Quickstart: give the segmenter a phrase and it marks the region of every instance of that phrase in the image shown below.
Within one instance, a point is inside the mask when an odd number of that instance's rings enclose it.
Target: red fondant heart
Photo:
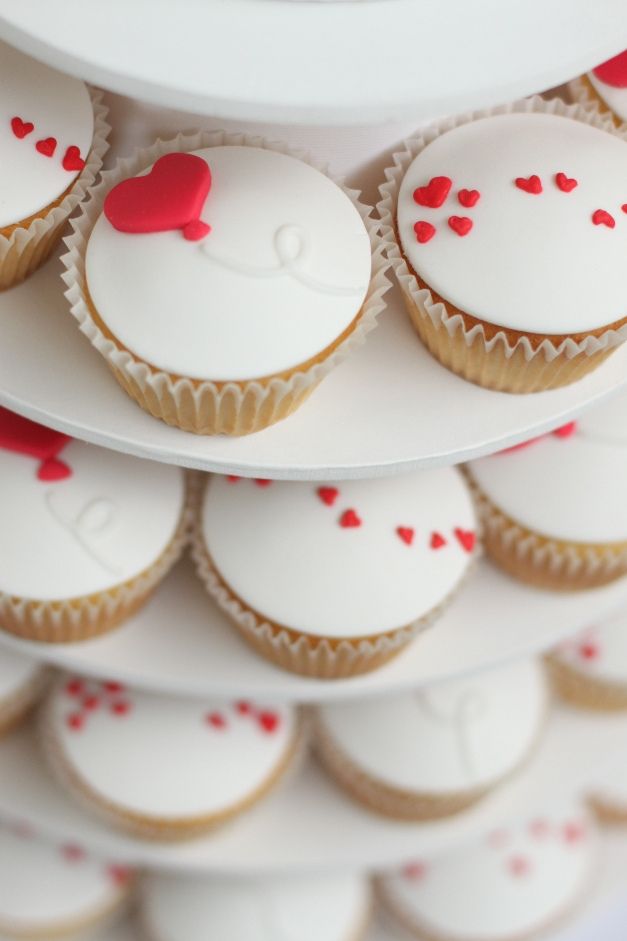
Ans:
[[[280,720],[278,715],[276,713],[265,711],[261,711],[258,716],[258,722],[263,731],[267,733],[274,733],[278,728]]]
[[[43,461],[40,465],[37,472],[37,476],[40,481],[53,482],[65,479],[72,475],[71,469],[62,461],[55,457],[51,457]]]
[[[267,487],[271,485],[272,481],[271,479],[264,479],[258,478],[260,479],[255,479],[254,482],[258,487]]]
[[[572,844],[581,841],[585,835],[585,829],[583,825],[575,821],[565,823],[562,833],[565,842]]]
[[[567,438],[576,432],[577,428],[577,421],[572,421],[552,431],[553,435],[559,438]]]
[[[122,181],[109,192],[104,202],[104,212],[108,220],[117,230],[129,233],[147,233],[183,229],[191,222],[198,220],[211,186],[211,175],[209,167],[203,159],[192,154],[182,153],[170,153],[158,159],[148,174]]]
[[[454,534],[460,544],[466,552],[472,552],[476,539],[475,532],[457,527],[454,530]]]
[[[117,885],[125,885],[131,880],[131,871],[128,867],[118,864],[111,864],[107,870],[108,874],[112,881]]]
[[[81,171],[85,165],[85,160],[81,157],[79,148],[74,145],[70,145],[67,149],[63,158],[62,163],[63,168],[68,171]]]
[[[453,216],[449,217],[448,222],[449,227],[459,236],[462,237],[466,236],[471,230],[473,226],[473,222],[469,217],[457,216]]]
[[[211,712],[206,717],[206,722],[214,728],[218,729],[222,729],[226,728],[227,723],[225,717],[221,713],[217,712]]]
[[[70,714],[67,718],[67,723],[68,727],[74,731],[80,731],[84,726],[85,722],[85,718],[84,714],[77,712]]]
[[[452,186],[452,180],[446,176],[436,176],[431,179],[428,185],[417,188],[412,195],[417,204],[430,208],[438,208],[443,205],[449,193]]]
[[[339,494],[339,490],[334,487],[320,487],[317,491],[318,496],[325,505],[332,506],[335,502]]]
[[[86,854],[83,848],[75,844],[66,844],[61,847],[61,852],[64,858],[69,862],[77,862],[85,858]]]
[[[65,687],[65,691],[67,695],[74,698],[75,697],[81,696],[84,690],[84,685],[83,681],[77,678],[73,678],[68,681]]]
[[[559,189],[564,192],[570,192],[578,185],[578,181],[574,178],[568,178],[564,172],[558,172],[555,176],[555,182]]]
[[[88,695],[83,699],[82,704],[83,708],[89,711],[94,711],[98,709],[101,705],[101,701],[99,697],[95,695]]]
[[[614,228],[616,223],[612,215],[604,209],[596,209],[592,215],[592,221],[594,225],[603,225],[609,228]]]
[[[435,235],[436,231],[435,227],[431,223],[421,220],[414,224],[414,230],[418,243],[423,244],[431,240],[431,238]]]
[[[447,543],[446,539],[438,532],[433,532],[431,536],[430,543],[430,548],[436,550],[446,545]]]
[[[530,194],[540,194],[543,190],[540,177],[534,174],[527,178],[519,177],[515,179],[515,183],[516,187]]]
[[[47,157],[52,157],[56,149],[57,141],[54,137],[49,137],[44,139],[37,141],[35,145],[37,151]]]
[[[104,689],[107,693],[114,694],[120,693],[124,690],[123,684],[116,681],[107,681],[102,684]]]
[[[34,130],[34,124],[31,122],[25,122],[18,116],[16,116],[11,119],[11,127],[14,134],[17,138],[22,139]]]
[[[585,642],[580,645],[579,650],[580,654],[583,659],[590,660],[596,659],[599,655],[599,646],[591,642]]]
[[[413,528],[400,526],[396,528],[396,532],[399,537],[406,545],[412,545],[415,533]]]
[[[466,208],[473,208],[479,200],[481,193],[477,190],[461,189],[458,193],[458,200],[461,205]]]
[[[362,521],[354,509],[348,509],[341,515],[339,522],[341,527],[346,528],[352,528],[362,526]]]
[[[252,711],[252,707],[249,701],[241,700],[236,703],[235,707],[238,714],[243,715],[250,715]]]
[[[627,213],[627,203],[626,203],[621,206],[621,210],[625,213]]]
[[[235,475],[227,475],[227,481],[230,483],[234,483],[238,482],[241,478],[239,476]]]
[[[522,856],[514,856],[509,859],[507,864],[510,872],[514,877],[522,877],[527,875],[531,868],[529,860]]]
[[[627,87],[627,51],[625,51],[608,60],[597,67],[593,70],[595,75],[604,83],[617,88],[623,88]]]
[[[194,220],[185,225],[182,231],[185,239],[191,241],[198,241],[211,232],[211,226],[199,219],[198,220]]]
[[[112,713],[118,716],[124,716],[129,714],[131,710],[131,703],[126,700],[120,700],[112,703],[110,707]]]

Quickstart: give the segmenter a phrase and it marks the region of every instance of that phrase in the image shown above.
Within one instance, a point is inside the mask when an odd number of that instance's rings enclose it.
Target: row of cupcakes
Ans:
[[[596,367],[624,340],[627,332],[622,258],[627,244],[624,130],[596,108],[534,98],[499,108],[449,119],[407,141],[387,173],[377,222],[355,192],[283,145],[240,134],[201,132],[160,142],[120,162],[90,189],[67,243],[65,279],[72,312],[127,393],[147,411],[169,423],[197,433],[245,434],[265,427],[291,414],[337,362],[365,337],[384,306],[387,264],[393,265],[413,322],[426,347],[447,367],[482,386],[529,393],[570,383]],[[18,185],[6,214],[3,246],[26,254],[12,280],[22,277],[45,254],[34,235],[40,225],[52,239],[55,212],[62,223],[97,175],[106,143],[104,121],[95,119],[86,87],[6,48],[6,66],[12,88],[5,125],[6,147]],[[45,84],[51,102],[33,101],[36,89]],[[0,252],[0,282],[11,283],[11,266],[3,270]],[[50,134],[52,120],[59,118],[57,137]],[[60,159],[66,139],[75,141]]]

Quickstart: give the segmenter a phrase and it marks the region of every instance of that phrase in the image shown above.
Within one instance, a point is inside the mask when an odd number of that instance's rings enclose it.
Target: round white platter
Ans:
[[[388,122],[410,116],[416,120],[496,103],[555,85],[571,78],[622,50],[627,40],[627,9],[621,0],[528,0],[524,3],[482,0],[481,6],[461,0],[374,0],[370,2],[296,3],[291,0],[189,0],[182,6],[167,0],[153,0],[149,5],[116,0],[85,6],[84,0],[49,0],[45,3],[17,3],[13,0],[0,0],[0,35],[26,52],[56,67],[114,91],[159,104],[226,117],[294,123],[359,124]]]
[[[131,686],[184,696],[209,696],[314,702],[390,694],[408,688],[415,688],[501,663],[509,659],[546,650],[564,638],[602,619],[627,603],[627,578],[601,589],[576,593],[561,593],[536,590],[517,583],[483,560],[441,618],[389,664],[364,676],[332,681],[303,677],[279,669],[253,652],[207,595],[188,562],[182,562],[166,580],[146,607],[117,630],[92,641],[58,645],[27,642],[0,630],[0,649],[2,644],[73,672],[121,681]]]
[[[388,307],[363,347],[332,373],[295,415],[262,432],[234,439],[198,436],[170,427],[144,412],[122,391],[103,360],[77,328],[62,292],[59,261],[53,260],[22,285],[0,294],[0,404],[79,438],[140,457],[212,471],[262,477],[322,480],[389,475],[427,466],[456,463],[513,444],[560,425],[627,382],[627,344],[617,350],[600,368],[579,382],[565,388],[532,395],[511,395],[486,390],[460,379],[436,362],[420,343],[403,308],[397,287],[387,293]]]
[[[612,756],[624,749],[627,732],[627,717],[579,713],[556,707],[538,749],[521,773],[472,809],[447,820],[415,824],[379,817],[347,798],[311,759],[261,804],[231,824],[191,841],[172,843],[141,841],[119,832],[82,810],[52,780],[40,755],[33,729],[23,728],[0,742],[0,815],[25,820],[44,833],[74,841],[104,855],[137,864],[190,871],[250,872],[299,870],[348,867],[374,869],[396,866],[411,858],[424,857],[454,847],[516,817],[586,786],[593,771],[612,761]]]

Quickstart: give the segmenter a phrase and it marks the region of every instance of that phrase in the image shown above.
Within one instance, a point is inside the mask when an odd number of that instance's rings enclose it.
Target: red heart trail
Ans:
[[[11,119],[11,127],[14,134],[17,138],[22,139],[34,130],[34,124],[31,122],[25,122],[18,116],[16,116]]]
[[[414,191],[413,196],[415,202],[419,205],[431,208],[438,208],[442,206],[446,199],[452,187],[452,181],[449,177],[443,176],[436,176],[431,179],[428,185],[419,187]]]
[[[57,143],[56,139],[53,137],[50,137],[37,141],[35,145],[37,151],[47,157],[52,157],[56,149]]]
[[[81,171],[85,165],[85,160],[81,157],[79,147],[72,145],[67,148],[61,164],[66,171]]]
[[[457,216],[453,216],[449,217],[448,222],[449,227],[460,237],[464,237],[470,232],[473,227],[473,221],[469,217]]]
[[[567,193],[572,191],[578,185],[578,181],[574,178],[568,178],[564,172],[558,172],[555,177],[556,184],[560,190]]]
[[[527,193],[536,195],[542,193],[543,189],[540,177],[534,174],[527,178],[519,177],[515,179],[515,183],[516,187]]]
[[[592,221],[594,225],[603,225],[609,228],[614,228],[616,223],[612,215],[604,209],[596,209],[592,216]]]
[[[413,528],[400,526],[396,528],[396,532],[400,539],[407,545],[411,545],[413,542],[415,533]]]
[[[362,521],[354,509],[347,509],[340,518],[339,522],[341,527],[346,528],[354,528],[362,526]]]
[[[457,527],[454,531],[455,536],[462,547],[468,553],[472,552],[476,541],[476,537],[474,532]]]
[[[433,532],[431,536],[430,545],[431,549],[436,550],[446,545],[447,543],[446,539],[438,532]]]
[[[317,491],[318,496],[323,503],[328,506],[332,506],[335,502],[339,494],[339,490],[334,487],[320,487]]]
[[[434,235],[435,235],[436,231],[435,227],[431,223],[421,220],[414,224],[414,230],[418,243],[423,244],[431,240]]]
[[[479,200],[481,193],[477,190],[470,190],[463,188],[458,193],[458,200],[461,205],[466,208],[473,208]]]

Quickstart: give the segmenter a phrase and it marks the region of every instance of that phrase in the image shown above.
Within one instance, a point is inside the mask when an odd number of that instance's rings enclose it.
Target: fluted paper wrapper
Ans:
[[[571,81],[567,87],[571,100],[579,104],[584,107],[593,108],[600,112],[603,118],[609,117],[617,129],[622,127],[623,134],[626,129],[626,123],[618,115],[614,113],[609,105],[603,100],[589,80],[585,75]]]
[[[23,720],[43,695],[48,685],[52,673],[44,666],[40,666],[30,680],[14,693],[0,699],[0,736],[4,735],[10,731]]]
[[[107,632],[116,627],[133,614],[142,606],[179,558],[188,542],[193,511],[194,487],[187,484],[185,503],[177,529],[169,544],[153,564],[138,575],[127,581],[93,594],[65,600],[51,601],[21,598],[0,592],[0,628],[27,640],[49,643],[68,643],[86,640]]]
[[[498,107],[464,114],[447,119],[423,131],[420,135],[405,141],[403,150],[393,155],[393,165],[385,170],[386,182],[380,186],[381,199],[377,206],[382,223],[382,238],[403,294],[410,317],[422,341],[436,359],[463,378],[488,388],[515,393],[538,392],[570,384],[594,369],[619,345],[627,339],[627,323],[616,329],[609,329],[598,336],[589,335],[579,342],[565,335],[557,345],[547,338],[536,346],[523,334],[513,344],[503,329],[488,338],[481,322],[467,328],[460,313],[452,311],[426,287],[422,287],[407,263],[397,240],[396,227],[396,209],[400,186],[411,162],[431,142],[448,131],[480,118],[509,113],[550,113],[578,120],[625,139],[625,135],[616,128],[609,117],[581,104],[568,105],[558,98],[547,101],[538,96]]]
[[[101,354],[124,389],[146,411],[169,424],[200,434],[242,435],[260,430],[286,417],[302,404],[313,389],[345,356],[362,343],[384,308],[383,296],[391,284],[384,273],[388,267],[378,230],[378,223],[370,216],[371,210],[359,201],[358,192],[348,188],[305,154],[290,150],[287,145],[244,134],[205,131],[162,140],[128,158],[119,161],[115,169],[103,173],[101,182],[93,189],[79,216],[72,223],[74,233],[65,239],[68,251],[62,258],[66,268],[63,275],[72,312],[82,331]],[[189,151],[224,145],[250,146],[267,149],[297,157],[332,178],[352,201],[359,213],[369,234],[372,253],[371,279],[365,300],[349,335],[325,356],[305,370],[291,372],[288,377],[242,382],[216,382],[177,377],[149,365],[105,335],[93,318],[87,298],[85,268],[85,250],[92,229],[102,210],[105,196],[111,188],[124,179],[137,175],[166,153]]]
[[[553,688],[559,697],[566,702],[576,707],[597,712],[615,712],[627,710],[627,678],[623,686],[618,682],[585,673],[577,669],[557,654],[547,654],[546,664]]]
[[[63,198],[46,211],[42,211],[29,225],[16,227],[8,237],[0,234],[0,291],[18,284],[45,262],[60,238],[64,226],[69,216],[83,199],[99,173],[108,145],[107,139],[110,128],[106,121],[108,110],[102,100],[102,92],[89,88],[94,114],[94,130],[91,148],[84,167]]]

